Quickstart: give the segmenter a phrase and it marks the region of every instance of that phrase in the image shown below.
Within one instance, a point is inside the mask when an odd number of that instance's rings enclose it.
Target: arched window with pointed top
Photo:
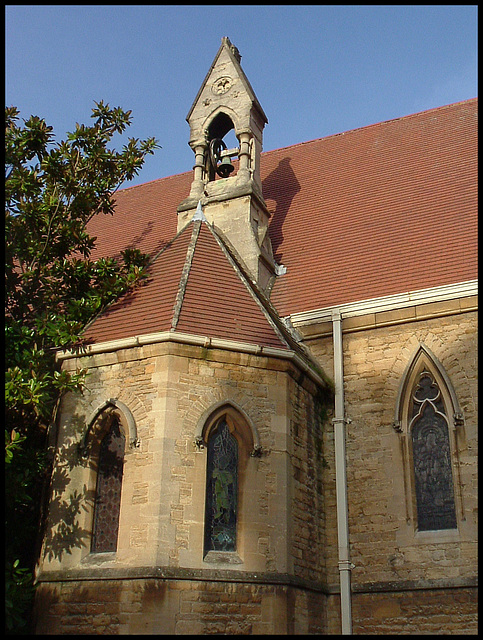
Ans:
[[[205,554],[211,551],[236,551],[237,516],[238,490],[238,460],[239,456],[238,443],[235,436],[231,433],[225,418],[222,418],[211,432],[208,442],[205,517]]]
[[[125,453],[130,449],[136,449],[141,445],[138,438],[136,422],[129,408],[122,402],[115,398],[110,398],[100,404],[91,414],[87,422],[86,431],[78,447],[79,455],[90,463],[89,486],[94,495],[93,508],[89,515],[92,534],[90,549],[92,553],[112,552],[117,550]]]
[[[219,402],[200,417],[195,439],[195,443],[200,450],[206,450],[206,470],[203,557],[205,562],[219,561],[222,555],[225,562],[240,563],[245,541],[244,531],[246,524],[246,501],[244,496],[250,459],[262,455],[257,429],[243,409],[230,402]]]
[[[440,388],[432,373],[423,367],[413,386],[410,402],[410,418],[409,429],[411,437],[418,529],[418,531],[452,529],[456,528],[456,517],[448,421]]]
[[[101,437],[98,450],[97,461],[97,475],[93,521],[93,527],[91,545],[91,551],[95,553],[108,552],[113,552],[117,550],[123,472],[125,444],[125,437],[118,418],[114,417],[108,428]]]
[[[408,518],[414,518],[417,531],[439,531],[457,528],[457,516],[455,494],[455,485],[460,486],[458,472],[455,478],[455,467],[458,471],[457,456],[457,439],[453,437],[454,429],[461,427],[461,414],[454,390],[442,365],[426,346],[420,345],[407,367],[401,383],[396,410],[395,429],[401,434],[404,460],[406,468],[405,475],[407,500],[413,508],[408,508],[407,513]]]

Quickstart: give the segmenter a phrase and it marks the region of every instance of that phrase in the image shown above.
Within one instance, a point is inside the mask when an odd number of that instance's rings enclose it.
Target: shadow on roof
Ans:
[[[281,262],[282,254],[277,253],[279,247],[283,241],[283,224],[291,205],[293,199],[301,188],[296,176],[290,164],[291,157],[286,157],[281,160],[276,168],[263,180],[262,185],[263,194],[265,200],[272,199],[276,202],[276,206],[275,210],[272,214],[269,231],[274,255],[277,262]]]

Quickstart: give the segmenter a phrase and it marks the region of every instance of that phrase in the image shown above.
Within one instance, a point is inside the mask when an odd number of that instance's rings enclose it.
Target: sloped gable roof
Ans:
[[[159,332],[169,331],[254,344],[259,346],[288,350],[295,346],[294,341],[283,326],[261,293],[248,278],[222,239],[205,220],[193,220],[157,254],[149,268],[149,277],[145,284],[125,295],[111,305],[88,326],[85,332],[85,341],[98,343]]]
[[[286,274],[277,278],[270,299],[281,316],[361,300],[473,280],[477,278],[477,98],[262,154],[261,167],[263,194],[272,217],[269,230],[276,260],[287,268]],[[98,247],[93,257],[117,254],[126,247],[137,247],[152,256],[176,235],[177,219],[176,208],[189,192],[193,174],[189,172],[122,190],[116,194],[116,209],[113,219],[97,217],[90,222],[89,231],[98,238]]]

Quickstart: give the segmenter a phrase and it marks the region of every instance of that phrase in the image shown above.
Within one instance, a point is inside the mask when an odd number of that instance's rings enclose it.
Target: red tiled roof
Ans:
[[[116,206],[114,215],[96,216],[90,221],[88,228],[91,235],[97,237],[97,246],[92,255],[93,259],[100,256],[115,256],[127,248],[137,248],[150,255],[154,255],[175,237],[177,230],[177,207],[189,192],[192,180],[192,171],[153,181],[118,191],[115,196]]]
[[[275,257],[287,267],[287,274],[278,280],[272,295],[272,301],[282,315],[474,279],[477,272],[477,100],[472,100],[367,127],[339,135],[271,152],[262,160],[266,173],[263,182],[264,196],[273,213],[270,231]]]
[[[157,332],[172,331],[254,344],[264,347],[287,349],[291,341],[290,337],[263,303],[261,294],[253,287],[229,252],[223,241],[206,222],[196,221],[186,226],[158,255],[150,265],[148,282],[115,302],[86,329],[85,336],[88,342],[101,342]]]
[[[278,278],[272,292],[271,300],[281,315],[475,279],[477,275],[477,98],[332,136],[261,154],[261,173],[264,197],[271,213],[270,234],[276,259],[287,267],[286,274]],[[114,219],[98,217],[91,222],[90,232],[98,237],[98,255],[114,255],[129,245],[152,254],[167,244],[177,231],[176,207],[189,193],[192,171],[123,190],[116,195],[117,206]]]
[[[99,342],[170,330],[172,322],[175,303],[182,270],[186,260],[186,255],[191,235],[186,226],[186,232],[178,234],[172,242],[167,244],[150,266],[148,279],[139,287],[132,292],[127,294],[111,305],[86,328],[84,335],[87,341]]]
[[[242,342],[253,343],[263,346],[281,348],[287,348],[287,341],[282,341],[268,321],[264,312],[261,308],[248,281],[243,278],[228,261],[219,244],[213,241],[215,237],[207,224],[203,222],[200,229],[200,234],[197,242],[176,330],[182,332],[236,340]]]

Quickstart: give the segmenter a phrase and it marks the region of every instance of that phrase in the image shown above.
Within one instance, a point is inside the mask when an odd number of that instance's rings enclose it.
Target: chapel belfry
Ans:
[[[190,127],[190,137],[189,144],[195,155],[194,174],[189,196],[178,207],[178,231],[191,221],[200,201],[206,219],[224,236],[262,290],[267,290],[276,269],[268,229],[270,215],[263,197],[260,173],[260,162],[264,126],[268,121],[240,64],[241,57],[237,48],[224,36],[220,48],[186,118]],[[224,139],[233,129],[239,146],[229,149]]]

